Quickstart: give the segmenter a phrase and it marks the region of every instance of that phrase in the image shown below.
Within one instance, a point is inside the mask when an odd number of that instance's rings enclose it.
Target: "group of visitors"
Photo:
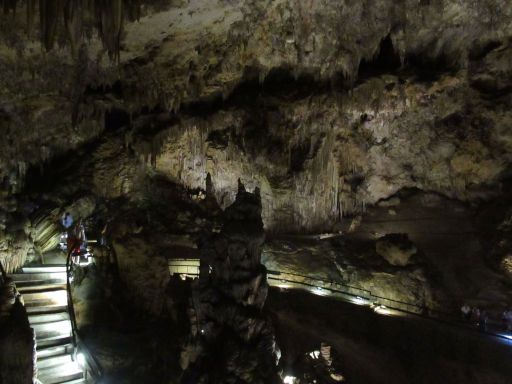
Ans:
[[[461,312],[462,316],[465,321],[473,323],[477,326],[479,330],[483,331],[487,331],[487,324],[489,317],[487,311],[479,309],[478,307],[473,307],[473,308],[466,304],[461,307]],[[502,321],[503,329],[507,331],[512,331],[512,309],[508,309],[503,312],[502,317]]]
[[[62,215],[61,222],[67,234],[67,249],[68,253],[71,253],[72,261],[75,264],[79,264],[80,259],[80,255],[86,252],[87,239],[85,234],[85,230],[82,218],[78,218],[75,224],[73,217],[69,212],[66,212]]]

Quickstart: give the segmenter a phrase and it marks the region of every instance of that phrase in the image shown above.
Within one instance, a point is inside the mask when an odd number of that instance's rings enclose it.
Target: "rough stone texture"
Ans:
[[[157,253],[148,238],[138,237],[132,233],[126,232],[123,237],[114,232],[115,239],[112,244],[116,256],[120,277],[128,292],[126,292],[140,308],[148,312],[156,315],[160,315],[166,307],[167,301],[165,292],[170,278],[168,269],[167,260],[163,255]]]
[[[277,373],[277,365],[279,358],[271,323],[262,310],[264,305],[267,293],[266,269],[260,262],[261,246],[264,240],[264,233],[261,218],[261,201],[258,193],[252,194],[245,191],[244,187],[240,184],[235,202],[224,211],[222,231],[217,235],[213,235],[201,245],[201,269],[199,278],[194,284],[190,307],[191,334],[189,342],[185,346],[181,356],[181,365],[185,371],[183,383],[277,383],[281,382]]]
[[[20,267],[26,262],[31,259],[33,252],[33,244],[30,236],[31,232],[31,223],[23,213],[16,211],[16,202],[13,209],[6,209],[6,205],[0,204],[0,261],[7,273],[11,273]]]
[[[257,184],[262,192],[265,224],[269,230],[317,229],[335,224],[344,215],[364,211],[364,206],[386,198],[405,186],[437,191],[466,201],[476,198],[484,188],[497,184],[510,162],[510,112],[508,95],[512,70],[510,40],[512,11],[505,0],[466,1],[442,0],[423,2],[418,0],[361,2],[296,1],[276,0],[254,1],[195,0],[188,2],[162,1],[159,7],[148,7],[139,22],[127,23],[118,67],[112,65],[95,37],[73,57],[67,48],[43,54],[25,37],[23,12],[7,23],[8,29],[0,35],[0,62],[2,66],[1,123],[6,131],[1,169],[4,181],[13,190],[20,189],[26,168],[86,143],[102,133],[106,110],[122,107],[127,114],[138,116],[145,107],[177,112],[180,124],[150,121],[140,129],[155,140],[141,152],[141,157],[155,157],[157,169],[193,188],[203,186],[206,171],[215,171],[216,194],[224,208],[234,200],[233,188],[240,176],[250,189]],[[228,97],[237,85],[254,78],[274,82],[276,69],[301,80],[308,77],[321,94],[303,96],[292,90],[280,99],[253,96],[249,104],[189,120],[186,116],[204,107],[190,102],[212,103],[220,97]],[[161,128],[169,128],[178,145],[165,142],[163,154]],[[381,49],[385,55],[395,55],[394,66],[379,63]],[[427,67],[439,70],[440,77],[421,77]],[[406,71],[395,75],[402,63]],[[353,93],[344,91],[354,84]]]
[[[396,266],[387,262],[376,251],[376,242],[372,240],[345,240],[341,239],[321,240],[291,238],[284,240],[274,240],[267,243],[263,251],[263,262],[269,270],[281,272],[282,278],[294,281],[310,283],[307,277],[325,281],[328,287],[331,281],[342,283],[346,286],[370,291],[374,295],[411,304],[420,307],[427,306],[434,309],[439,305],[435,297],[449,297],[450,293],[440,290],[430,282],[430,266],[422,264],[406,266]],[[364,295],[364,291],[352,290],[348,288],[343,289],[355,295]]]
[[[376,245],[376,252],[392,265],[397,266],[404,266],[408,265],[412,256],[416,254],[417,250],[413,243],[408,238],[406,234],[389,234],[377,240]]]
[[[35,361],[36,357],[35,350],[35,335],[33,330],[29,325],[27,314],[23,305],[20,301],[14,283],[9,280],[3,283],[0,280],[0,383],[5,384],[32,384],[35,377]]]

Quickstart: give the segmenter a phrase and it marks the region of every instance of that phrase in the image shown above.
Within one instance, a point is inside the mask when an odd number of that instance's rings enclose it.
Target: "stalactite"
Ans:
[[[110,58],[118,62],[120,58],[119,56],[120,50],[120,42],[123,25],[123,0],[96,0],[95,7],[96,13],[96,17],[98,24],[98,29],[103,42],[109,53]]]
[[[51,50],[63,26],[69,43],[74,54],[83,36],[92,38],[91,25],[95,25],[100,37],[112,60],[119,61],[120,49],[120,43],[123,31],[124,18],[133,21],[138,20],[141,15],[141,0],[39,0],[40,34],[41,43],[46,50]],[[26,0],[26,33],[30,38],[33,33],[34,20],[36,13],[36,0]],[[17,0],[0,0],[0,6],[5,14],[11,13],[15,16],[18,2]]]
[[[59,22],[59,14],[62,9],[62,0],[40,0],[39,4],[40,4],[39,10],[40,12],[40,27],[41,39],[44,46],[46,50],[51,50],[54,44]]]
[[[0,3],[2,5],[4,14],[9,14],[11,11],[15,17],[17,5],[17,0],[1,0]]]
[[[63,14],[64,18],[64,23],[66,30],[72,53],[76,57],[78,44],[80,43],[82,36],[82,27],[83,17],[82,0],[67,0],[64,6],[64,10]]]
[[[27,29],[27,34],[29,38],[32,36],[36,9],[36,0],[27,0],[26,10],[27,14],[26,20],[27,26],[26,31]]]

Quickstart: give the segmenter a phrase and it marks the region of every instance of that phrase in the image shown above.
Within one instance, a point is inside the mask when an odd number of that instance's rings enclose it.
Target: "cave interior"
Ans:
[[[505,0],[0,0],[0,384],[115,384],[119,383],[222,384],[446,383],[507,384],[512,379],[512,55],[512,4]]]

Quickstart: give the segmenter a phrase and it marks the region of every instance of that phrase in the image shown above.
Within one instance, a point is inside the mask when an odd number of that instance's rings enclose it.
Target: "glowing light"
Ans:
[[[310,357],[314,359],[318,359],[320,355],[320,351],[316,350],[317,351],[313,351],[309,353]]]
[[[203,328],[202,330],[201,328],[200,333],[204,335],[205,334],[205,330]]]
[[[357,305],[367,305],[368,303],[368,301],[358,296],[356,298],[352,298],[351,301],[353,303]]]
[[[294,384],[296,380],[296,378],[292,376],[285,376],[284,380],[283,381],[284,384]]]
[[[278,284],[277,286],[282,289],[286,289],[290,288],[290,285],[284,284]]]
[[[328,291],[327,291],[321,287],[316,287],[312,290],[312,294],[313,293],[320,296],[326,296],[328,295]]]
[[[383,315],[388,316],[392,314],[393,313],[389,310],[383,305],[379,305],[374,307],[374,311],[379,314]]]
[[[87,253],[80,257],[79,265],[82,266],[86,266],[92,263],[93,257],[92,253],[87,252]],[[85,258],[85,261],[81,261],[82,258]]]
[[[84,368],[86,363],[85,356],[81,353],[77,353],[76,358],[76,360],[80,367]]]
[[[64,290],[60,290],[56,291],[44,292],[44,299],[50,299],[53,305],[55,305],[62,306],[67,305],[67,292]],[[25,295],[29,297],[30,294]],[[38,300],[37,296],[35,299]]]

